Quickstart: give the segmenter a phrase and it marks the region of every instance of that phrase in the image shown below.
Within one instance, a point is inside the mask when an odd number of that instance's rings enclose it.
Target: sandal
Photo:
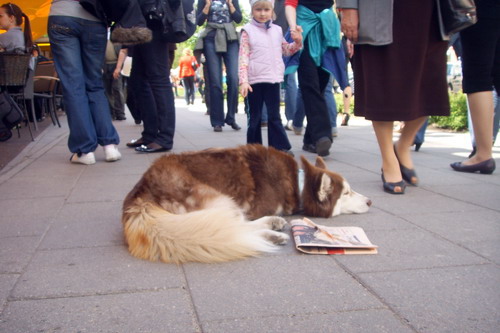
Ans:
[[[405,183],[403,180],[399,182],[386,182],[382,169],[381,179],[382,177],[384,191],[391,194],[404,194],[405,190]],[[400,191],[396,191],[397,186],[401,189]]]
[[[401,164],[398,157],[396,149],[396,145],[394,143],[394,151],[399,164],[399,165],[403,180],[404,180],[410,184],[410,185],[417,186],[419,181],[415,171],[415,169],[410,169]]]

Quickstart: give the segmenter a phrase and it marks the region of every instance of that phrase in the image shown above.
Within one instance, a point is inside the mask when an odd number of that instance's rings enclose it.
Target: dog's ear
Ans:
[[[318,198],[320,202],[326,201],[330,195],[333,191],[333,187],[332,180],[327,174],[323,173],[322,172],[321,180],[321,184],[318,193]]]
[[[318,156],[316,158],[315,166],[322,169],[327,169],[327,167],[322,157]]]

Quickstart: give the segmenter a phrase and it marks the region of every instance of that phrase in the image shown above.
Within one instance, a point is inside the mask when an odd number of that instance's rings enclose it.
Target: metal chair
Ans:
[[[58,126],[61,127],[58,117],[57,112],[56,98],[58,97],[58,93],[59,79],[57,75],[53,61],[44,61],[38,63],[35,71],[34,82],[34,96],[37,97],[42,98],[46,101],[45,105],[49,114],[54,125],[57,123]]]

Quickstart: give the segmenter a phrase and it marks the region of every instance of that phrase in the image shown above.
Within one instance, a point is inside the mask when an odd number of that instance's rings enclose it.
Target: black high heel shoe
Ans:
[[[397,154],[396,150],[396,146],[394,144],[394,150],[396,157],[398,160],[399,165],[403,180],[414,186],[418,186],[418,177],[417,177],[415,169],[410,169],[401,164],[401,163]]]
[[[404,194],[405,190],[405,183],[403,180],[399,182],[386,182],[383,172],[383,170],[380,171],[382,171],[381,176],[383,183],[383,188],[385,192],[392,194]],[[401,191],[396,191],[396,187],[400,187],[401,189]]]
[[[496,167],[495,160],[492,158],[489,159],[482,162],[471,165],[464,165],[460,162],[456,162],[449,165],[455,170],[455,171],[473,173],[478,172],[482,174],[492,174]]]
[[[341,126],[348,126],[348,122],[350,118],[350,114],[348,113],[344,113],[343,118],[341,124]]]

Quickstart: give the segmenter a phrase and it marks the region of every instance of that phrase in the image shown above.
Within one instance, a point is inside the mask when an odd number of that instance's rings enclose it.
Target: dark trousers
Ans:
[[[113,76],[113,73],[116,67],[116,63],[114,64],[105,64],[103,71],[103,79],[105,91],[113,118],[120,118],[125,117],[125,98],[123,88],[123,83],[121,74],[116,80]]]
[[[266,104],[268,115],[268,145],[279,150],[289,150],[291,146],[281,120],[279,106],[280,108],[280,83],[258,83],[251,85],[253,91],[248,94],[249,111],[248,116],[247,143],[257,143],[262,144],[261,121],[263,104]]]
[[[185,96],[186,104],[192,103],[190,104],[194,104],[195,95],[194,76],[188,76],[190,77],[185,77],[182,79],[185,92]]]
[[[172,148],[175,128],[175,108],[173,91],[169,76],[168,43],[162,40],[158,32],[153,31],[153,40],[149,43],[138,45],[134,47],[134,51],[132,68],[133,86],[138,89],[135,94],[136,100],[139,105],[144,126],[144,130],[141,135],[146,141],[155,142],[165,148]]]
[[[298,71],[298,80],[304,102],[305,112],[307,119],[307,125],[304,137],[303,142],[307,144],[313,144],[321,138],[326,137],[332,139],[331,132],[331,128],[329,115],[324,95],[324,92],[330,78],[330,74],[316,65],[309,54],[308,44],[306,40],[304,43],[305,47],[300,57]]]

